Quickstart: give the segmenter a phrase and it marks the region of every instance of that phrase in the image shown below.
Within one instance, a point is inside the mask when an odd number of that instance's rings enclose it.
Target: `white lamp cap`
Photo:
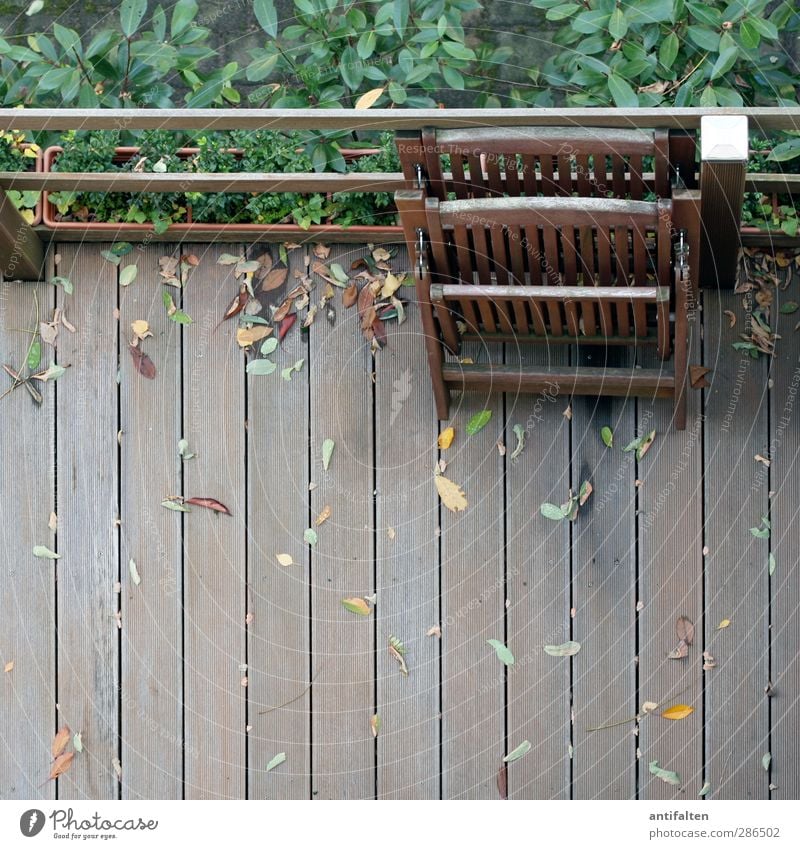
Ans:
[[[743,115],[703,115],[701,119],[701,161],[747,161],[749,145],[748,140],[748,117]]]

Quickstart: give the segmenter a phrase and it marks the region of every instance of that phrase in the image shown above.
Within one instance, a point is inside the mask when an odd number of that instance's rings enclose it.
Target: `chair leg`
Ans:
[[[687,417],[687,404],[688,388],[685,377],[679,386],[676,386],[676,390],[674,414],[675,430],[682,431],[686,429]],[[676,382],[678,378],[676,374]]]

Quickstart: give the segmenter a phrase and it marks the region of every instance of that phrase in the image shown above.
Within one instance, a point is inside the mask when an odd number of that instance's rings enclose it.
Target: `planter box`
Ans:
[[[40,194],[36,204],[33,208],[33,219],[29,226],[36,226],[41,224],[43,219],[43,206],[44,202],[42,193]],[[27,159],[31,166],[25,170],[30,171],[39,172],[43,171],[43,154],[40,148],[35,158]],[[21,146],[22,149],[29,149],[35,146],[24,142]],[[13,184],[8,190],[13,191]]]
[[[370,242],[392,240],[403,241],[403,231],[400,225],[371,226],[359,225],[344,227],[332,221],[305,229],[293,223],[274,224],[193,222],[189,204],[185,222],[172,223],[163,234],[158,234],[161,240],[178,237],[182,240],[218,238],[223,241],[236,241],[239,237],[252,240],[305,242],[323,239],[352,242]],[[46,191],[41,202],[43,223],[50,229],[82,234],[93,240],[93,234],[120,234],[132,237],[154,235],[154,225],[123,222],[87,222],[59,220],[57,211]],[[54,161],[63,150],[59,145],[46,148],[42,160],[44,172],[50,172]],[[139,154],[139,147],[117,147],[115,162],[126,162]],[[378,151],[371,149],[341,150],[347,161]],[[199,148],[182,148],[177,151],[178,156],[188,159],[199,152]]]

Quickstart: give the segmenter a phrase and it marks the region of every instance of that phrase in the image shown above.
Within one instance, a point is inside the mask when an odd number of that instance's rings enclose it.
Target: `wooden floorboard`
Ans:
[[[507,707],[509,751],[528,740],[533,748],[528,755],[508,765],[508,792],[511,799],[569,799],[571,775],[570,745],[570,660],[546,655],[542,646],[565,642],[571,635],[570,598],[570,528],[567,522],[554,522],[540,515],[541,502],[562,503],[570,486],[570,420],[563,415],[570,398],[549,394],[505,396],[506,493],[507,623],[509,641],[514,647],[515,663],[508,671]],[[542,355],[559,365],[567,362],[567,349],[543,353],[526,350],[519,353],[524,362],[541,362]],[[524,433],[524,446],[519,456],[513,456],[518,440],[513,428],[518,425]],[[511,345],[506,345],[506,358],[519,355]]]
[[[0,544],[4,577],[0,587],[0,673],[3,677],[0,693],[0,799],[54,799],[56,782],[47,782],[56,715],[55,610],[56,562],[33,557],[33,547],[40,544],[57,551],[57,538],[47,525],[54,506],[55,383],[41,387],[45,403],[39,408],[22,386],[0,401],[0,428],[3,434],[4,457],[0,467],[0,489],[3,501],[3,520],[0,524]],[[51,320],[55,298],[52,286],[0,282],[0,362],[22,369],[31,337],[20,329],[36,327],[36,297],[42,319]],[[4,372],[0,381],[0,393],[6,392],[13,383]],[[43,346],[47,365],[53,353],[49,346]]]
[[[228,328],[214,330],[238,289],[231,266],[216,263],[223,250],[214,244],[183,247],[198,257],[201,264],[190,274],[183,291],[183,307],[194,322],[184,331],[183,360],[184,436],[198,456],[184,465],[184,496],[217,498],[233,513],[229,517],[198,506],[182,515],[184,561],[185,798],[245,798],[246,703],[246,565],[245,552],[247,511],[245,481],[245,376],[243,355]]]
[[[636,552],[634,519],[635,463],[622,449],[634,436],[634,400],[578,397],[572,403],[572,489],[577,495],[585,481],[594,488],[584,506],[580,507],[572,529],[572,604],[575,610],[571,637],[582,646],[572,659],[558,659],[572,665],[573,717],[573,799],[613,798],[628,799],[635,797],[635,745],[629,725],[594,731],[589,730],[635,712],[635,603]],[[583,365],[602,365],[603,350],[578,353]],[[612,447],[608,449],[599,435],[606,425],[616,434]],[[611,368],[623,368],[624,352],[609,352]]]
[[[707,392],[705,440],[705,541],[709,551],[705,564],[705,599],[704,648],[714,656],[718,666],[707,675],[705,684],[707,777],[715,796],[740,799],[767,799],[769,779],[760,762],[769,748],[769,709],[764,690],[769,674],[768,614],[769,594],[768,570],[769,540],[754,538],[749,529],[762,527],[762,517],[769,515],[768,480],[755,456],[768,454],[768,376],[765,358],[755,360],[731,347],[745,330],[749,318],[742,306],[741,294],[708,292],[704,302],[705,362],[714,369]],[[737,314],[737,326],[731,329],[725,309]],[[719,625],[729,619],[730,627]]]
[[[121,267],[135,263],[138,269],[135,283],[120,290],[120,469],[124,484],[121,488],[121,603],[122,621],[121,689],[122,796],[127,799],[181,799],[183,791],[182,582],[181,514],[163,508],[159,502],[168,495],[181,493],[182,468],[177,445],[182,436],[181,399],[181,326],[168,318],[161,296],[167,288],[158,273],[158,257],[178,252],[174,245],[160,247],[150,246],[123,257]],[[153,381],[139,374],[128,347],[135,338],[131,325],[136,321],[147,321],[152,336],[138,342],[140,348],[153,362],[158,373]],[[140,581],[136,584],[131,560]]]
[[[117,799],[119,786],[115,763],[118,758],[119,641],[121,620],[117,618],[120,597],[117,588],[119,571],[118,380],[117,268],[93,251],[85,251],[77,245],[60,245],[58,274],[71,280],[75,294],[67,295],[60,286],[57,304],[64,309],[77,332],[59,332],[59,361],[70,367],[57,398],[57,459],[59,467],[57,497],[59,559],[58,564],[58,679],[59,725],[65,724],[82,735],[84,751],[58,781],[58,799]]]
[[[248,597],[247,614],[253,617],[248,626],[249,694],[248,774],[250,799],[309,799],[311,791],[310,766],[310,706],[309,551],[302,541],[309,514],[309,363],[308,336],[295,327],[271,357],[278,369],[270,375],[248,375]],[[289,252],[289,289],[296,284],[295,272],[305,272],[303,249]],[[279,753],[286,753],[286,763],[268,773],[265,766]],[[305,363],[286,382],[280,371],[303,359]],[[279,564],[277,554],[291,554],[293,564],[288,566]],[[232,337],[236,320],[230,320],[220,332]],[[253,259],[263,253],[260,247],[249,251]],[[256,298],[268,300],[256,287]]]
[[[343,310],[338,289],[332,302],[337,316],[332,327],[321,310],[310,331],[311,403],[311,523],[329,506],[332,516],[321,526],[313,526],[319,541],[310,549],[311,575],[312,668],[315,680],[312,690],[312,793],[315,798],[367,799],[375,797],[375,743],[369,723],[375,712],[375,615],[363,616],[348,611],[341,603],[344,598],[375,595],[374,554],[374,513],[373,360],[368,347],[363,343],[357,313]],[[348,264],[348,250],[341,246],[333,249],[328,261]],[[335,445],[328,469],[323,468],[323,445],[330,439]],[[317,300],[325,284],[315,274]]]
[[[439,625],[439,504],[433,481],[433,469],[437,461],[438,428],[419,313],[411,288],[400,292],[410,300],[404,325],[389,324],[387,346],[376,356],[376,441],[377,493],[376,551],[378,603],[376,610],[377,642],[377,711],[382,724],[378,738],[378,797],[396,799],[434,799],[440,796],[440,637],[426,635],[433,626]],[[404,678],[387,648],[390,636],[398,637],[405,645],[409,676]],[[398,272],[408,268],[405,250],[391,261]]]

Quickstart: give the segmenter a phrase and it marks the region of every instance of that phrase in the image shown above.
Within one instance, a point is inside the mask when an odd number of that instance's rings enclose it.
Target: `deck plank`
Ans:
[[[570,486],[570,423],[563,413],[570,399],[549,394],[506,396],[506,485],[508,633],[517,661],[508,671],[508,749],[512,749],[526,739],[534,746],[530,754],[508,765],[509,799],[570,799],[570,663],[545,655],[542,646],[570,639],[570,531],[567,523],[555,523],[541,516],[539,505],[546,501],[560,503]],[[567,363],[568,351],[533,352],[529,347],[520,353],[523,362],[541,362],[542,355],[558,366]],[[512,429],[518,423],[525,431],[525,444],[520,456],[511,459],[518,440]]]
[[[703,784],[702,630],[703,626],[703,398],[700,390],[690,390],[688,397],[687,426],[681,433],[674,426],[671,400],[639,401],[638,426],[641,431],[656,430],[655,442],[638,465],[638,477],[643,481],[638,490],[639,580],[638,602],[644,605],[638,615],[639,653],[639,702],[637,711],[645,701],[657,702],[662,709],[678,703],[691,705],[695,713],[680,721],[668,721],[656,716],[645,717],[640,724],[638,743],[641,753],[638,782],[640,799],[695,799]],[[695,640],[686,659],[669,659],[667,654],[677,646],[675,627],[678,616],[686,616],[695,624]],[[689,363],[701,362],[700,315],[695,304],[690,314]],[[682,786],[671,786],[649,772],[649,763],[657,759],[661,768],[678,772]],[[643,361],[650,367],[658,362],[654,353]]]
[[[122,796],[127,799],[181,799],[183,790],[182,587],[181,515],[160,507],[161,498],[181,491],[181,464],[177,444],[182,435],[181,402],[181,327],[169,319],[162,302],[163,280],[158,273],[158,257],[178,251],[173,245],[162,247],[148,246],[123,258],[122,266],[134,263],[139,267],[135,283],[120,290],[120,382],[121,473],[124,484],[121,489],[122,639]],[[138,373],[127,347],[133,338],[132,321],[147,320],[153,336],[139,343],[158,369],[155,380],[148,380]],[[133,583],[129,561],[135,562],[141,584]]]
[[[761,517],[767,515],[769,483],[754,455],[768,453],[768,378],[765,357],[755,361],[744,352],[733,351],[731,344],[739,339],[746,322],[740,294],[708,292],[704,305],[705,363],[714,369],[707,395],[706,416],[711,425],[705,429],[705,540],[710,552],[706,558],[704,647],[717,659],[717,666],[706,677],[706,735],[707,775],[715,795],[738,799],[767,799],[769,779],[761,765],[762,756],[769,750],[768,703],[764,690],[769,673],[768,614],[768,540],[754,538],[748,529],[761,526]],[[739,316],[736,328],[731,328],[723,310],[732,310]],[[720,631],[719,622],[729,618],[731,626]]]
[[[0,429],[4,435],[4,460],[0,465],[0,491],[3,495],[3,520],[0,524],[0,550],[3,554],[4,578],[0,585],[0,674],[4,675],[0,692],[0,799],[54,799],[56,782],[45,782],[49,770],[51,741],[54,731],[56,695],[55,660],[55,563],[33,557],[32,550],[36,544],[56,549],[55,535],[48,528],[49,512],[54,509],[55,385],[40,387],[45,401],[39,409],[23,387],[0,400]],[[30,338],[14,329],[35,326],[34,291],[39,300],[40,316],[49,321],[55,300],[50,284],[31,285],[3,281],[0,285],[0,362],[19,368],[23,366]],[[0,392],[5,392],[13,383],[3,372]],[[52,351],[44,345],[45,368]],[[66,375],[61,386],[68,387],[70,375]],[[12,670],[5,672],[6,664],[13,664]]]
[[[295,325],[271,359],[279,365],[276,372],[267,376],[248,375],[248,612],[253,617],[248,629],[249,692],[249,725],[248,771],[250,799],[310,799],[310,714],[309,555],[301,540],[309,520],[309,357],[307,336]],[[290,276],[302,269],[303,250],[289,252]],[[280,370],[304,359],[304,365],[288,382],[281,379]],[[286,752],[287,763],[267,774],[266,765],[279,752]],[[290,553],[295,565],[281,567],[275,558],[278,553]],[[224,329],[226,334],[234,333],[234,320]],[[250,251],[254,258],[264,251],[258,246]]]
[[[77,331],[59,333],[59,362],[70,365],[70,382],[62,385],[57,402],[57,453],[59,468],[57,511],[59,516],[58,609],[58,697],[61,723],[67,724],[74,732],[82,732],[85,751],[59,781],[59,799],[117,799],[119,787],[113,760],[118,757],[119,633],[117,618],[119,595],[114,588],[119,579],[117,358],[118,324],[114,314],[117,303],[117,269],[97,253],[66,244],[58,248],[61,258],[57,272],[71,280],[75,294],[66,296],[60,287],[58,301]]]
[[[375,743],[368,723],[375,710],[375,671],[374,616],[364,617],[347,611],[340,603],[344,597],[369,596],[375,592],[374,557],[374,516],[373,359],[362,338],[357,313],[343,310],[338,292],[334,300],[337,315],[334,327],[329,325],[322,309],[310,330],[311,428],[311,474],[313,484],[311,522],[329,505],[333,515],[318,530],[318,543],[311,551],[311,585],[312,668],[315,680],[312,690],[312,793],[316,799],[363,799],[375,796]],[[335,446],[328,470],[323,470],[322,452],[325,439],[333,439]],[[347,262],[348,253],[344,247],[333,247],[328,262]],[[320,299],[324,284],[316,274],[315,299]],[[302,537],[293,543],[299,552],[303,548]]]
[[[505,643],[505,580],[504,463],[495,443],[504,434],[503,396],[471,392],[452,397],[450,422],[457,432],[453,446],[448,450],[446,476],[463,487],[470,506],[457,515],[441,507],[442,616],[442,796],[447,799],[497,799],[497,774],[505,749],[505,695],[506,669],[486,640],[495,639]],[[492,411],[490,423],[474,436],[468,436],[465,428],[473,415],[485,409]],[[476,344],[465,346],[462,355],[485,360],[486,352]],[[491,354],[502,357],[502,351]]]
[[[634,437],[635,399],[573,398],[573,431],[572,486],[577,494],[583,482],[588,480],[594,489],[573,525],[573,567],[572,602],[575,612],[571,637],[582,645],[579,653],[572,659],[574,719],[573,799],[630,799],[635,797],[635,745],[629,725],[595,731],[586,730],[635,713],[635,610],[636,546],[634,508],[635,504],[635,460],[621,449]],[[604,445],[599,432],[606,425],[616,434],[611,450]],[[603,352],[581,354],[584,365],[594,365]],[[624,351],[609,352],[621,362],[628,360]],[[552,659],[556,662],[569,663],[567,659]]]
[[[800,739],[797,730],[800,725],[800,656],[797,649],[800,644],[800,536],[797,532],[800,509],[800,436],[798,391],[800,387],[800,362],[794,329],[796,316],[777,313],[772,325],[782,337],[777,346],[777,354],[772,371],[773,385],[771,392],[770,482],[774,495],[771,502],[772,536],[771,547],[776,566],[770,579],[771,617],[771,673],[774,695],[770,702],[771,716],[771,763],[769,777],[773,785],[772,798],[795,800],[800,799]],[[791,286],[779,295],[783,301],[798,300],[798,276],[796,272]]]
[[[184,558],[185,732],[185,798],[245,798],[246,689],[241,682],[246,675],[246,614],[245,557],[246,529],[245,450],[245,377],[242,354],[230,332],[214,329],[238,288],[230,266],[216,264],[223,249],[213,244],[183,247],[200,258],[200,266],[192,271],[184,288],[184,308],[194,321],[184,330],[183,347],[184,436],[198,456],[184,466],[184,496],[216,498],[228,507],[233,516],[220,515],[197,506],[183,516]]]
[[[406,322],[400,326],[389,324],[388,344],[376,358],[377,507],[376,538],[377,586],[377,711],[382,724],[378,740],[378,797],[394,799],[438,799],[440,794],[440,639],[425,633],[439,622],[439,585],[438,500],[431,477],[437,458],[438,427],[418,309],[412,289],[402,289],[400,296],[409,299]],[[406,647],[409,678],[403,677],[387,648],[390,635],[400,638]],[[407,268],[407,253],[402,249],[391,263],[398,272]]]

